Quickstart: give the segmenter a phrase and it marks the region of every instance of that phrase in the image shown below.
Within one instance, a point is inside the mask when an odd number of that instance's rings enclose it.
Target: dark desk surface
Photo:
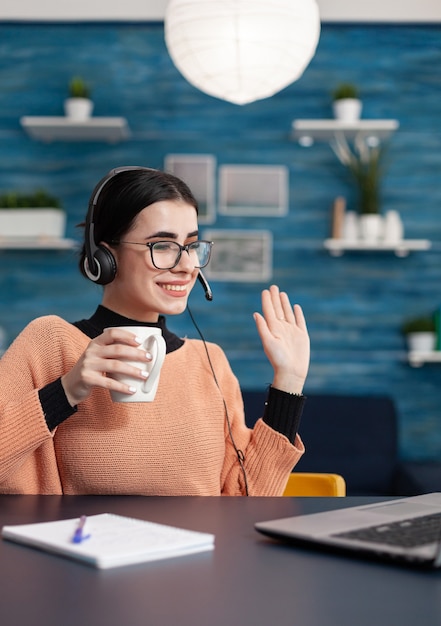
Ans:
[[[233,498],[65,496],[0,496],[0,526],[75,517],[84,514],[111,512],[216,534],[216,546],[213,552],[103,571],[54,555],[0,540],[0,625],[5,626],[343,626],[441,626],[441,573],[410,570],[374,562],[365,562],[338,555],[324,554],[278,544],[258,534],[253,527],[256,521],[370,502],[380,499],[368,498]]]

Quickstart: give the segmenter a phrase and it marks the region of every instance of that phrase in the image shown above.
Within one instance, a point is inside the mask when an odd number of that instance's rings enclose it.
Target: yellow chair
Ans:
[[[283,496],[337,496],[341,497],[346,495],[346,484],[344,479],[341,475],[329,473],[309,473],[293,472],[289,477]]]

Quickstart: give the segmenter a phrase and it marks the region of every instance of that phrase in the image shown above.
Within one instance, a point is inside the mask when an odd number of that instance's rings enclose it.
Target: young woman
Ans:
[[[309,364],[309,339],[301,307],[291,305],[287,295],[274,286],[262,292],[262,313],[253,314],[265,353],[275,372],[263,415],[252,430],[245,425],[243,404],[239,385],[222,350],[217,345],[193,339],[181,339],[167,328],[165,317],[182,313],[201,268],[209,262],[211,243],[198,240],[197,203],[187,186],[176,177],[150,168],[129,167],[113,170],[93,189],[85,226],[85,240],[79,264],[85,276],[103,286],[102,302],[90,318],[72,324],[54,315],[36,318],[22,331],[0,360],[0,493],[35,494],[243,495],[282,495],[288,476],[304,450],[297,431],[304,400],[302,392]],[[152,356],[140,348],[135,334],[115,327],[144,325],[161,328],[166,344],[166,353],[154,402],[113,403],[109,391],[133,394],[133,388],[110,377],[117,372],[145,380],[145,365]],[[127,364],[127,360],[139,361],[139,367]]]

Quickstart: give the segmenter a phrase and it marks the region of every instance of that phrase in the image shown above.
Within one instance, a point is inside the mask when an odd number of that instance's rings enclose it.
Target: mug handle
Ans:
[[[165,356],[165,341],[162,336],[151,335],[150,339],[152,339],[155,344],[156,342],[156,358],[147,380],[143,383],[142,390],[145,393],[149,393],[152,389],[156,379],[157,374],[158,374]]]

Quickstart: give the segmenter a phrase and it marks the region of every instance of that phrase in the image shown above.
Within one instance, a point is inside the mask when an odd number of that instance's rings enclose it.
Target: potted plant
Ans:
[[[355,122],[361,117],[362,103],[360,99],[358,89],[353,83],[341,83],[333,90],[332,95],[333,105],[332,103],[334,117],[339,120],[345,122]]]
[[[13,191],[4,192],[0,194],[0,238],[11,238],[15,239],[32,238],[36,239],[43,238],[63,238],[65,231],[66,217],[59,200],[41,188],[34,192],[28,193]]]
[[[404,322],[402,326],[402,331],[406,338],[409,351],[417,351],[430,352],[436,349],[436,325],[434,316],[425,315],[409,319]]]
[[[69,97],[65,100],[64,105],[65,115],[70,119],[74,121],[82,121],[87,120],[91,116],[93,109],[93,103],[90,97],[90,87],[81,76],[74,76],[69,83]]]
[[[354,142],[354,148],[352,149],[343,133],[337,133],[331,146],[339,160],[348,170],[357,187],[358,195],[358,211],[359,215],[358,222],[360,237],[370,243],[375,243],[383,237],[383,219],[381,213],[381,181],[383,173],[382,163],[384,150],[379,142],[362,136],[357,136]]]

